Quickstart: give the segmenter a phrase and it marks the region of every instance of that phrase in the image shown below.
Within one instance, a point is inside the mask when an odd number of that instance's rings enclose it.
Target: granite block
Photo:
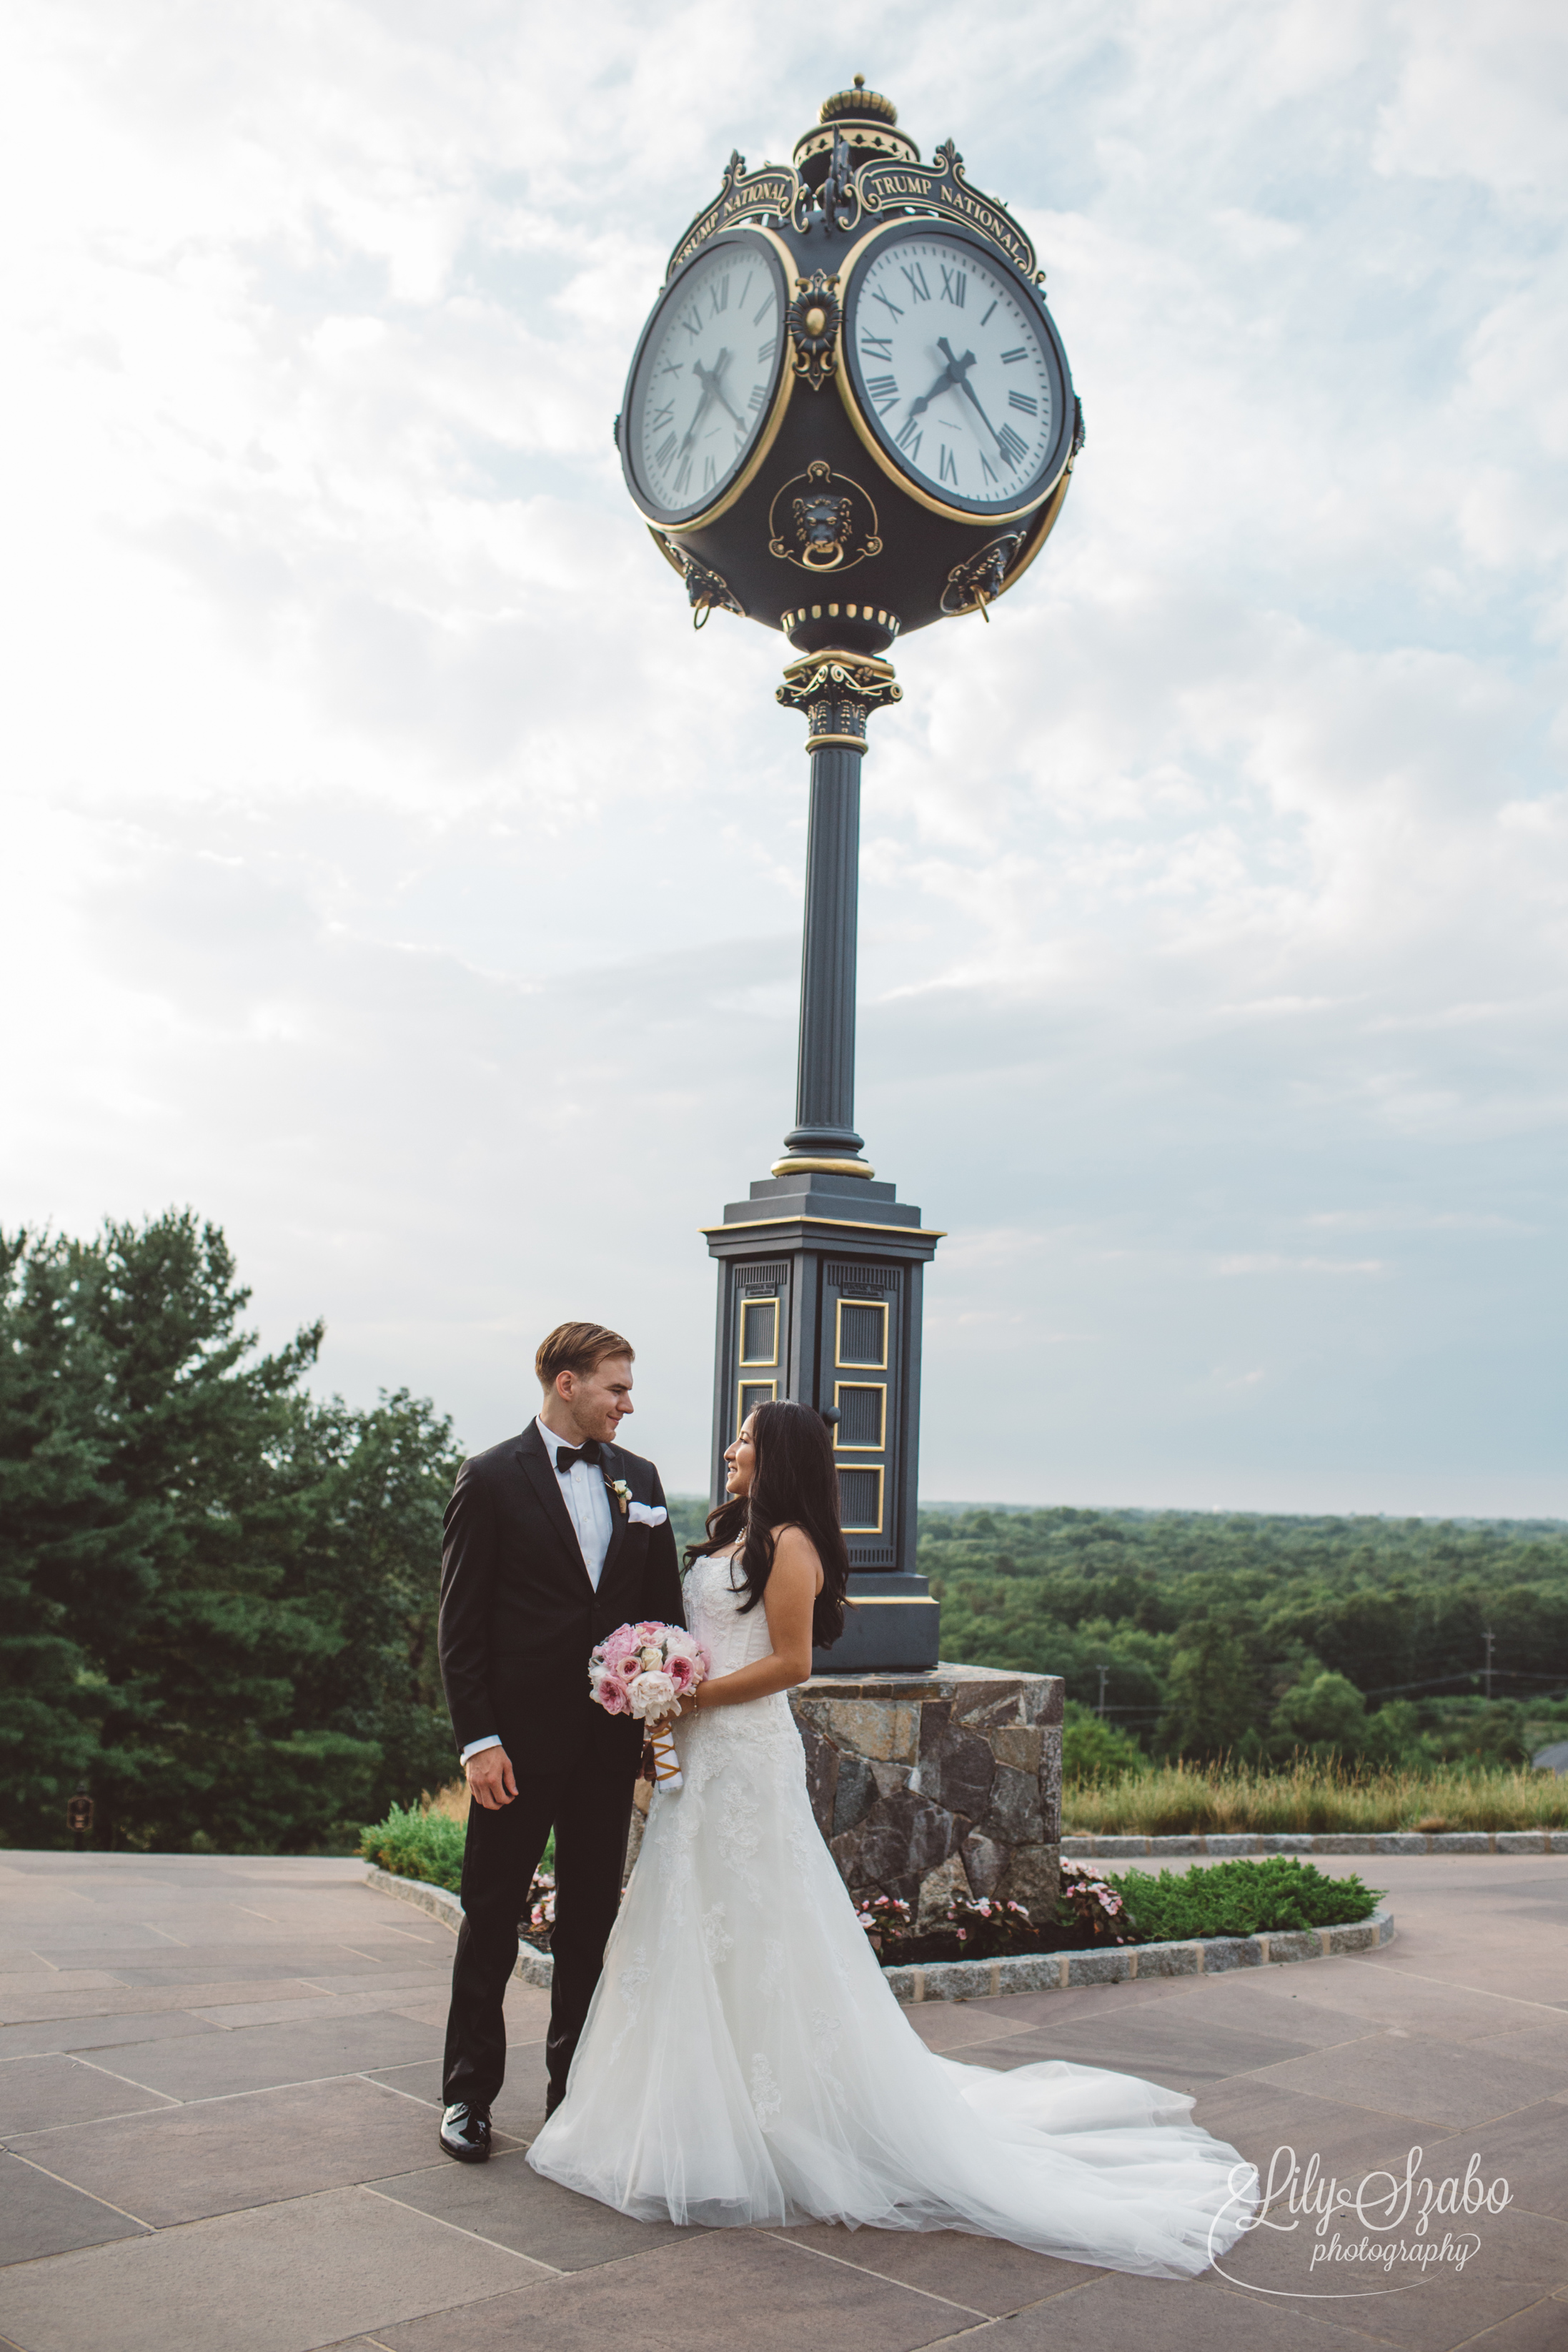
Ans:
[[[1342,1843],[1321,1837],[1316,1843],[1316,1850],[1321,1852],[1373,1852],[1381,1853],[1425,1853],[1428,1849],[1427,1838],[1420,1832],[1381,1832],[1374,1840]]]
[[[1546,1832],[1536,1831],[1524,1832],[1500,1832],[1496,1834],[1496,1851],[1501,1853],[1542,1853],[1551,1851],[1549,1837]]]
[[[1067,1955],[1068,1986],[1109,1984],[1128,1980],[1132,1975],[1131,1947],[1096,1951],[1081,1951]]]
[[[1001,1764],[994,1769],[987,1804],[972,1819],[987,1834],[1006,1846],[1042,1843],[1045,1824],[1038,1781],[1035,1776]]]
[[[1229,1856],[1246,1856],[1257,1854],[1262,1850],[1262,1839],[1255,1833],[1237,1833],[1234,1834],[1210,1834],[1203,1842],[1205,1849],[1210,1855]]]
[[[1264,1948],[1258,1937],[1216,1937],[1203,1939],[1201,1949],[1202,1972],[1206,1975],[1226,1973],[1237,1969],[1260,1967],[1264,1959]]]
[[[1480,1832],[1431,1833],[1429,1840],[1429,1850],[1437,1853],[1487,1853],[1492,1851],[1492,1838],[1490,1833]],[[1391,1851],[1387,1847],[1380,1845],[1379,1851]]]
[[[1270,1932],[1261,1939],[1267,1943],[1269,1963],[1307,1960],[1321,1955],[1323,1948],[1316,1930]]]
[[[919,1763],[910,1780],[910,1790],[974,1823],[983,1820],[991,1802],[994,1780],[1000,1778],[988,1741],[975,1733],[951,1723],[946,1707],[929,1706],[922,1708]]]
[[[917,1760],[921,1707],[907,1700],[812,1700],[804,1703],[799,1713],[816,1725],[837,1748],[861,1756],[912,1764]]]
[[[1200,1952],[1196,1942],[1174,1942],[1135,1947],[1136,1975],[1138,1979],[1186,1977],[1200,1974]]]
[[[829,1841],[858,1826],[883,1793],[871,1764],[862,1757],[837,1750],[825,1739],[820,1743],[834,1758],[834,1797],[826,1822],[818,1811],[818,1821]]]
[[[1037,1776],[1042,1761],[1044,1734],[1038,1727],[1003,1725],[990,1728],[984,1736],[995,1762]]]
[[[996,1893],[1008,1860],[1008,1850],[976,1832],[963,1840],[962,1850],[969,1883],[976,1895],[987,1897]]]

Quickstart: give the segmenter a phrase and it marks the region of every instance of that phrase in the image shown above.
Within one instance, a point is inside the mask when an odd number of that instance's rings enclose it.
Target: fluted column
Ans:
[[[845,1164],[858,1173],[869,1172],[855,1162],[862,1143],[854,1123],[860,769],[869,713],[901,698],[890,665],[875,657],[829,652],[806,656],[787,667],[777,699],[806,712],[811,772],[797,1079],[796,1123],[785,1139],[785,1160],[775,1166],[775,1174],[804,1160]]]

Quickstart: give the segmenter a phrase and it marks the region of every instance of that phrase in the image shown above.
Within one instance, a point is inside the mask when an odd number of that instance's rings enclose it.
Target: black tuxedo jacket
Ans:
[[[675,1538],[668,1521],[656,1528],[633,1524],[612,1496],[612,1534],[598,1587],[595,1590],[547,1449],[535,1422],[524,1433],[464,1462],[446,1513],[438,1633],[440,1667],[458,1747],[493,1733],[500,1737],[521,1774],[530,1744],[562,1765],[600,1727],[638,1743],[642,1727],[607,1717],[590,1698],[587,1668],[591,1649],[624,1622],[641,1619],[684,1624]],[[607,1443],[601,1449],[604,1475],[626,1481],[633,1500],[658,1506],[665,1497],[653,1464]]]

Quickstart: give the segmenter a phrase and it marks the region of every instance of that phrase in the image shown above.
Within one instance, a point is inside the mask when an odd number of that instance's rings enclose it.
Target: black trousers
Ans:
[[[520,1918],[552,1827],[555,1832],[556,1923],[552,1941],[553,1979],[546,2057],[552,2102],[562,2095],[619,1904],[639,1745],[638,1727],[606,1717],[584,1738],[569,1765],[552,1769],[547,1746],[539,1739],[505,1743],[519,1780],[519,1795],[500,1810],[470,1807],[461,1884],[464,1917],[458,1939],[444,2061],[443,2100],[489,2105],[503,2085],[506,2053],[503,1999],[518,1955]],[[536,1778],[533,1759],[546,1769]]]

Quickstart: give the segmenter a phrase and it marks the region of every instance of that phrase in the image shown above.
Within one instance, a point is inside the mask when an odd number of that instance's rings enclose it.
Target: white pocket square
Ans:
[[[661,1526],[667,1521],[668,1515],[666,1507],[653,1507],[633,1500],[629,1506],[629,1517],[631,1524],[646,1526],[652,1528]]]

